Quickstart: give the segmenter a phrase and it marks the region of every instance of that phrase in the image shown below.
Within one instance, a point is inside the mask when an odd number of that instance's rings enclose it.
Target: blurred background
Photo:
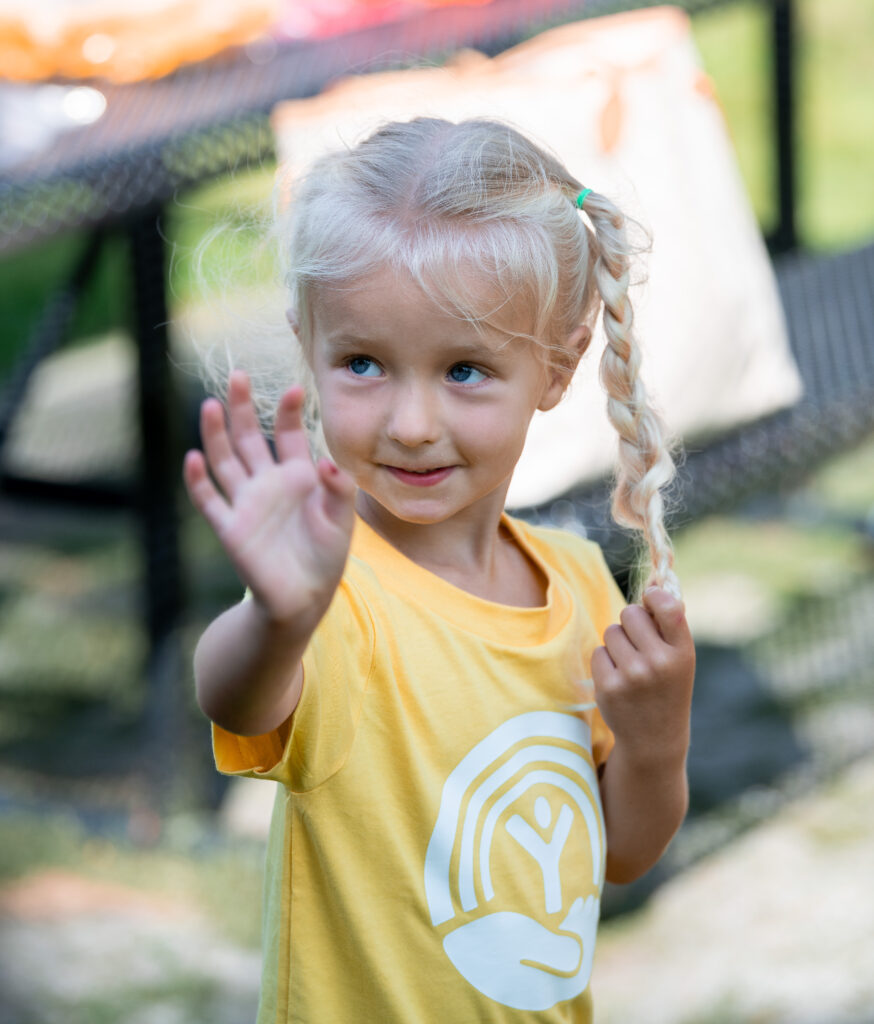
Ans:
[[[563,23],[641,4],[465,4],[327,2],[199,5],[140,1],[123,16],[104,4],[0,4],[0,695],[0,1024],[235,1024],[255,1018],[263,847],[272,794],[268,785],[228,786],[212,769],[208,727],[193,702],[190,656],[204,624],[239,596],[239,582],[179,491],[181,452],[192,442],[201,384],[191,343],[216,341],[229,314],[255,317],[274,264],[261,239],[275,172],[275,104],[312,95],[347,72],[436,64],[469,47],[490,55]],[[798,407],[690,444],[674,518],[678,568],[699,650],[690,763],[692,813],[662,863],[637,885],[608,891],[594,978],[598,1022],[617,1023],[874,1022],[874,433],[874,257],[874,6],[865,0],[689,3],[693,41],[727,124],[748,204],[769,254],[808,396]],[[629,554],[604,524],[597,481],[528,512],[602,537],[622,580]],[[197,268],[198,243],[219,223],[222,243],[205,251],[207,292]]]

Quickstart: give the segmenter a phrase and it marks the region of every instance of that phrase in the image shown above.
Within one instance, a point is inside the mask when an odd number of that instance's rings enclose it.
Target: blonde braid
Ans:
[[[673,548],[665,526],[665,507],[661,491],[675,476],[675,467],[666,440],[666,432],[659,417],[649,404],[640,372],[641,352],[632,330],[633,314],[628,294],[629,262],[624,216],[607,198],[593,192],[586,198],[585,209],[594,230],[594,281],[604,305],[603,321],[607,342],[600,364],[600,377],[608,396],[607,405],[608,417],[619,435],[619,453],[612,507],[613,517],[620,524],[641,531],[648,552],[651,569],[643,587],[657,584],[680,597],[679,583],[673,568]]]

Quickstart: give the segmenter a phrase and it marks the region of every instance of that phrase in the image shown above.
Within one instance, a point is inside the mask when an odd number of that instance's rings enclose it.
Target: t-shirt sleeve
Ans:
[[[239,736],[212,724],[213,749],[217,768],[223,773],[278,781],[295,791],[308,791],[321,784],[342,766],[352,746],[372,667],[375,639],[372,614],[359,588],[347,575],[342,581],[327,612],[314,633],[303,657],[303,686],[299,703],[291,717],[277,729],[259,736]]]
[[[592,543],[591,554],[593,585],[593,594],[592,617],[600,638],[603,638],[604,632],[609,625],[619,622],[620,614],[628,603],[610,571],[600,547]]]
[[[604,632],[612,624],[619,622],[620,613],[627,603],[607,564],[602,551],[598,545],[592,544],[589,565],[591,602],[590,611],[598,637],[599,644],[603,643]],[[593,756],[596,766],[603,764],[607,759],[614,745],[614,735],[604,721],[599,709],[595,708],[592,723],[592,742]]]

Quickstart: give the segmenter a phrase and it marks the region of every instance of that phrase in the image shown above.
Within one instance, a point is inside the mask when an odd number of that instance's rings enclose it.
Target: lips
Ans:
[[[406,484],[413,486],[425,487],[432,486],[446,479],[452,473],[454,466],[442,467],[421,471],[416,471],[390,466],[384,467],[398,480]]]

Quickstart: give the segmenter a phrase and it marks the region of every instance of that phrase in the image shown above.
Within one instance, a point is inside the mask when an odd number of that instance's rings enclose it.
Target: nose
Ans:
[[[406,447],[411,448],[435,442],[440,434],[439,399],[425,386],[410,384],[397,389],[393,396],[387,426],[387,433],[390,439]]]

